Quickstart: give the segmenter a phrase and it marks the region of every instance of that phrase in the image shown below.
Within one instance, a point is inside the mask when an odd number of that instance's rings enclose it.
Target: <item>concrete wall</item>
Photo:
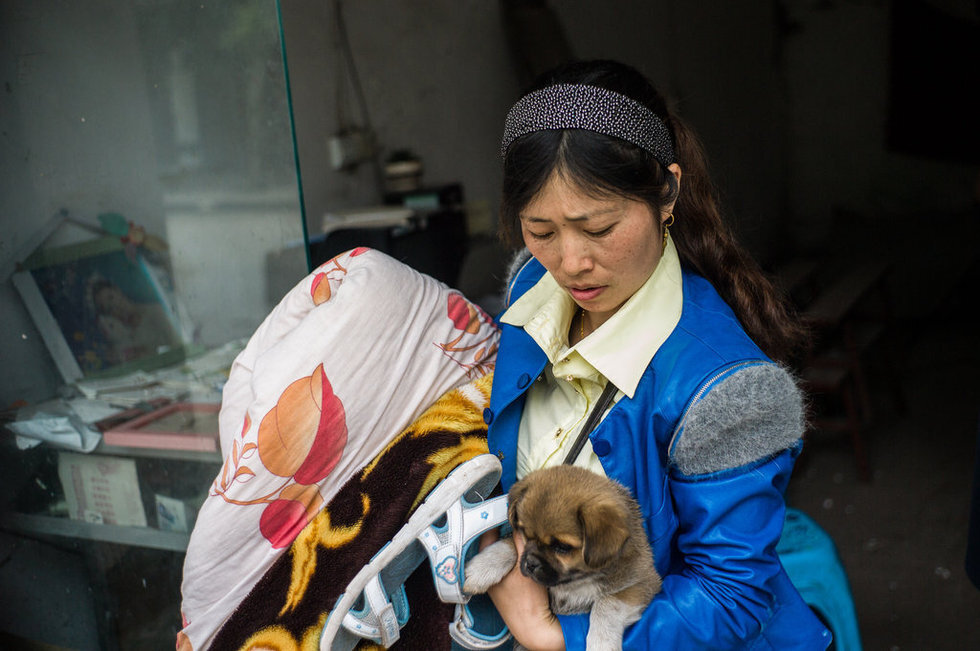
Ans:
[[[920,159],[890,152],[884,143],[888,91],[889,3],[815,2],[810,1],[690,3],[673,0],[594,2],[583,0],[552,0],[548,5],[575,56],[620,58],[637,66],[661,86],[703,138],[737,234],[762,261],[777,260],[798,251],[821,252],[845,243],[858,252],[880,240],[862,239],[833,221],[842,210],[864,215],[874,229],[906,230],[894,215],[963,213],[974,208],[977,167]],[[91,215],[107,209],[142,216],[151,226],[167,210],[156,173],[145,99],[133,90],[144,73],[131,5],[103,0],[84,4],[24,1],[3,3],[1,70],[3,74],[0,218],[0,257],[6,264],[41,222],[65,205]],[[425,184],[462,183],[476,230],[491,230],[498,201],[500,174],[497,146],[504,113],[519,94],[519,74],[507,42],[502,3],[483,0],[349,0],[342,3],[351,49],[383,156],[407,147],[423,159]],[[347,122],[363,122],[353,88],[346,80],[332,1],[281,0],[307,227],[315,235],[325,212],[380,203],[378,179],[370,164],[345,173],[331,169],[327,141],[341,126],[337,98],[344,93]],[[0,286],[0,354],[4,367],[21,369],[0,381],[0,404],[50,393],[58,378],[12,288]],[[266,308],[258,295],[246,294],[240,311],[201,314],[217,333],[248,329],[247,314]],[[194,299],[203,309],[256,283],[253,272],[228,274]],[[275,205],[274,238],[256,244],[255,256],[288,241],[301,231],[288,206]],[[935,257],[969,239],[948,219],[930,237],[938,248]],[[970,23],[978,21],[975,4],[966,0],[934,0],[934,4]],[[181,241],[194,241],[194,218],[180,218]],[[202,225],[201,237],[235,226],[230,220]],[[908,238],[888,240],[892,246],[914,245],[919,232],[908,229]],[[209,83],[216,93],[234,83],[212,75]],[[222,127],[213,117],[200,123],[207,135]],[[262,207],[245,215],[248,224],[261,222]],[[213,265],[188,273],[210,275]],[[183,252],[183,269],[195,267]],[[246,143],[232,156],[247,156]]]
[[[635,65],[665,89],[705,139],[719,180],[724,184],[748,245],[759,251],[780,234],[783,175],[785,167],[783,87],[773,52],[774,38],[771,10],[762,3],[745,2],[700,4],[659,2],[620,2],[609,5],[581,0],[555,0],[550,6],[574,56],[582,58],[617,58]],[[424,158],[426,183],[462,181],[468,200],[487,204],[493,213],[498,205],[500,172],[497,147],[505,113],[519,95],[518,69],[507,46],[501,3],[446,0],[406,3],[396,0],[366,0],[342,3],[349,39],[361,78],[371,119],[386,152],[406,146]],[[372,171],[367,165],[350,174],[331,171],[325,140],[340,127],[335,107],[340,49],[331,4],[284,0],[282,6],[308,221],[313,233],[325,211],[379,200]],[[759,184],[760,173],[769,181]]]
[[[919,251],[918,266],[895,265],[896,312],[922,316],[937,297],[924,278],[948,278],[962,272],[976,258],[966,247],[975,229],[968,214],[978,205],[978,167],[895,153],[886,146],[890,64],[890,3],[794,0],[771,2],[684,3],[673,0],[599,3],[582,0],[550,0],[549,6],[574,56],[620,58],[649,75],[674,101],[675,107],[702,136],[728,215],[741,241],[765,264],[775,264],[796,254],[838,257],[910,250]],[[499,176],[496,143],[504,114],[519,92],[519,70],[507,46],[501,3],[430,0],[408,4],[394,0],[343,2],[349,36],[373,121],[383,148],[411,147],[425,159],[427,182],[461,181],[469,198],[496,211]],[[309,227],[315,233],[324,211],[377,201],[377,189],[369,167],[345,175],[329,169],[325,141],[338,127],[335,111],[338,45],[331,4],[282,0]],[[932,5],[967,24],[978,24],[976,4],[965,0],[930,0]],[[544,51],[555,44],[551,34],[541,39]],[[914,225],[923,220],[931,225],[927,236]]]
[[[794,30],[785,38],[783,73],[788,90],[790,123],[787,138],[789,144],[787,196],[796,244],[804,248],[820,248],[847,234],[834,232],[833,215],[838,211],[854,212],[879,221],[883,229],[894,228],[888,223],[898,216],[908,216],[924,212],[935,215],[963,212],[976,204],[977,165],[956,164],[896,153],[885,147],[888,112],[890,43],[889,3],[813,3],[796,0],[786,3]],[[953,0],[936,0],[931,4],[966,23],[977,24],[980,19],[975,3]],[[977,63],[949,61],[949,66],[969,70]],[[922,128],[927,129],[935,115],[923,114]]]
[[[731,219],[744,244],[759,255],[766,255],[776,242],[785,239],[784,186],[786,151],[783,136],[785,129],[785,88],[775,54],[776,38],[771,7],[766,3],[740,1],[719,3],[662,2],[630,3],[610,21],[609,6],[582,1],[562,0],[555,4],[578,56],[622,59],[639,67],[674,101],[674,108],[701,136],[716,180],[724,194]]]
[[[777,259],[796,249],[818,250],[831,242],[834,216],[840,210],[857,211],[871,218],[922,209],[956,211],[973,206],[977,167],[917,159],[888,151],[884,145],[889,73],[889,3],[812,2],[808,1],[697,3],[671,1],[598,3],[581,0],[552,0],[550,5],[575,56],[620,58],[641,68],[675,100],[677,109],[701,134],[739,236],[760,259]],[[396,0],[367,0],[342,3],[352,47],[380,144],[389,150],[408,146],[424,157],[427,182],[463,181],[468,197],[496,207],[499,175],[495,146],[504,114],[519,90],[517,75],[502,29],[501,3],[443,0],[407,3]],[[325,141],[338,126],[334,106],[337,83],[337,40],[331,4],[282,0],[309,223],[314,231],[324,210],[376,201],[376,185],[368,167],[346,175],[329,170]],[[965,0],[936,0],[933,4],[965,21],[978,21],[974,4]]]
[[[508,58],[498,3],[472,0],[425,0],[417,3],[394,0],[343,2],[343,12],[371,123],[376,131],[381,160],[397,149],[410,149],[424,161],[423,182],[429,186],[461,181],[468,202],[495,204],[501,178],[497,153],[503,116],[519,89]],[[304,0],[282,0],[282,12],[309,232],[320,232],[323,215],[328,211],[382,203],[374,169],[366,164],[349,173],[331,170],[327,140],[343,126],[338,116],[338,93],[347,94],[343,104],[348,123],[365,124],[343,61],[332,2],[308,2]]]

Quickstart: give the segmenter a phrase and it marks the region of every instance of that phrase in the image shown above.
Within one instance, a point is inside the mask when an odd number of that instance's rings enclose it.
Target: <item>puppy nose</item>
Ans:
[[[541,567],[540,561],[536,558],[525,553],[523,556],[521,566],[521,570],[523,575],[530,577]]]

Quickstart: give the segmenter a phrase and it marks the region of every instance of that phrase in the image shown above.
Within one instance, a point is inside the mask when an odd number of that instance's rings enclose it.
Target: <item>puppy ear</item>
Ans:
[[[508,519],[512,527],[516,528],[517,524],[517,508],[527,490],[527,485],[525,481],[521,480],[514,484],[511,488],[508,494]]]
[[[623,507],[614,500],[600,498],[581,505],[578,511],[579,523],[583,538],[583,554],[585,563],[590,567],[597,568],[604,566],[619,555],[629,536],[627,524],[627,514],[623,512]]]

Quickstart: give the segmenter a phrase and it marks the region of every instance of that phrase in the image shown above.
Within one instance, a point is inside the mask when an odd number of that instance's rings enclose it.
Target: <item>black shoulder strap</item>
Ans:
[[[612,382],[608,381],[583,427],[577,437],[562,464],[573,464],[579,455],[589,435],[595,428],[611,402],[613,397],[617,391]]]

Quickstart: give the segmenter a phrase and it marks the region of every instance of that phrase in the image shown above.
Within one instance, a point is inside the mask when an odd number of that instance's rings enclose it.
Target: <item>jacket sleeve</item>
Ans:
[[[790,376],[772,364],[750,366],[729,375],[708,390],[704,399],[686,414],[671,449],[671,469],[668,481],[677,528],[671,567],[664,578],[663,587],[638,622],[626,630],[623,649],[738,649],[757,636],[774,609],[773,585],[782,569],[775,550],[783,528],[785,512],[784,492],[795,461],[801,449],[802,409],[799,395]],[[584,649],[589,616],[560,617],[568,649]],[[761,432],[765,427],[781,430],[779,434]],[[739,407],[727,410],[729,403]]]

